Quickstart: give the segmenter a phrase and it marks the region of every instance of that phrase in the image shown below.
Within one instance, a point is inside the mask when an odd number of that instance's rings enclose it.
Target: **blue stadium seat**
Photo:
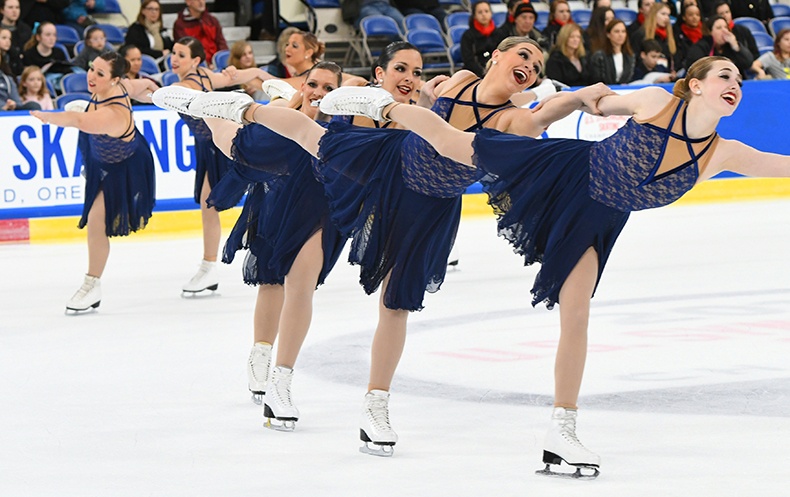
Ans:
[[[507,19],[507,12],[494,12],[493,15],[493,20],[496,26],[498,27],[505,23]]]
[[[761,21],[755,18],[747,17],[742,17],[733,19],[733,23],[747,27],[752,33],[752,34],[760,32],[768,34],[767,30]]]
[[[151,56],[146,54],[142,54],[142,62],[141,71],[149,75],[156,74],[160,72],[158,65],[155,59]]]
[[[460,44],[463,34],[469,29],[468,26],[462,26],[452,26],[448,33],[448,37],[450,41],[450,45]]]
[[[87,79],[87,75],[83,73],[75,73],[73,74],[65,74],[61,80],[61,89],[63,94],[78,92],[85,93],[89,93]]]
[[[430,73],[439,73],[452,72],[453,66],[445,40],[441,32],[431,29],[413,29],[407,32],[407,41],[417,47],[423,58],[423,71]]]
[[[775,37],[782,29],[790,29],[790,17],[774,17],[769,23],[772,32]]]
[[[450,56],[453,63],[453,67],[455,71],[463,68],[463,64],[462,53],[460,44],[453,44],[450,48],[449,53],[450,51]]]
[[[374,15],[363,18],[360,22],[360,29],[362,36],[363,49],[368,60],[367,63],[372,64],[385,46],[394,41],[403,40],[403,36],[395,20],[389,17],[381,15]]]
[[[638,16],[638,12],[634,10],[630,9],[622,8],[616,8],[612,10],[614,10],[616,18],[622,20],[626,25],[630,25],[632,23],[636,20]]]
[[[779,17],[790,17],[790,5],[776,3],[771,6],[773,11],[774,18]]]
[[[431,29],[441,33],[442,30],[441,26],[436,18],[429,14],[419,13],[407,15],[404,22],[407,32],[416,29]]]
[[[51,81],[45,78],[46,85],[50,95],[52,99],[56,98],[57,94],[56,90]]]
[[[65,25],[55,25],[56,29],[57,39],[58,42],[67,45],[72,45],[77,43],[82,39],[80,34],[78,30],[71,26]]]
[[[454,26],[463,26],[468,28],[470,20],[471,14],[468,12],[455,12],[448,14],[445,18],[445,26],[448,30]]]
[[[340,8],[340,4],[339,0],[305,0],[308,5],[314,8]]]
[[[65,105],[75,100],[83,100],[90,101],[91,97],[91,93],[75,92],[61,95],[56,99],[55,103],[55,107],[60,110],[64,109]]]
[[[549,11],[537,11],[537,16],[536,20],[534,24],[535,29],[541,31],[547,27],[548,23],[549,15]]]
[[[591,16],[591,11],[587,9],[576,9],[571,12],[571,15],[574,22],[583,28],[587,28],[589,24]]]
[[[756,32],[752,34],[755,40],[757,48],[762,51],[762,49],[767,48],[771,50],[773,49],[774,39],[767,33]]]
[[[61,50],[65,55],[66,56],[66,60],[70,61],[72,58],[69,54],[68,50],[65,45],[59,42],[56,42],[53,48]]]
[[[179,81],[179,78],[177,74],[171,71],[167,71],[162,73],[162,77],[161,81],[163,86],[168,86]]]
[[[230,51],[226,49],[227,50],[221,50],[215,53],[212,59],[212,64],[216,71],[220,71],[225,68],[228,64],[230,55]]]
[[[103,8],[98,8],[94,9],[94,13],[99,14],[117,14],[123,17],[126,25],[129,25],[130,23],[128,19],[124,14],[118,1],[119,0],[104,0],[104,4]]]

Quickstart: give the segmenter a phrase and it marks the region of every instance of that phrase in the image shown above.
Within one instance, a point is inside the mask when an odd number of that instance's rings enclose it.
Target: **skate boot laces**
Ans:
[[[382,114],[385,107],[395,101],[390,93],[380,88],[341,87],[324,96],[320,103],[320,110],[324,113],[330,115],[361,115],[379,121],[384,121]]]
[[[374,429],[378,432],[388,432],[392,430],[389,418],[388,403],[387,397],[372,396],[368,400],[368,404],[366,409],[368,417]]]
[[[189,113],[197,117],[219,118],[232,121],[240,125],[248,124],[243,119],[244,112],[254,101],[250,96],[243,92],[232,91],[234,92],[210,92],[197,96],[189,105]]]

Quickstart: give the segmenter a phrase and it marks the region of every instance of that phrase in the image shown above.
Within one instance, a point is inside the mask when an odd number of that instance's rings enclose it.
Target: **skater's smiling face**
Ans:
[[[306,80],[302,85],[302,111],[310,117],[315,119],[319,107],[313,106],[313,102],[318,101],[330,92],[336,89],[340,84],[340,72],[336,73],[329,69],[315,68],[308,73]]]
[[[690,102],[699,99],[706,107],[723,116],[729,116],[736,110],[742,98],[742,79],[738,69],[730,60],[714,60],[706,66],[701,64],[699,71],[694,71],[696,63],[690,68],[687,76],[689,80],[689,87],[691,94]]]
[[[543,68],[544,58],[542,51],[539,47],[531,43],[523,42],[502,50],[497,49],[492,56],[490,68],[486,75],[498,75],[505,78],[513,93],[517,93],[531,86],[536,80]]]
[[[120,78],[112,76],[112,65],[106,60],[100,57],[96,57],[90,64],[87,74],[87,80],[90,93],[99,94],[104,94],[119,82]]]
[[[382,88],[391,93],[396,101],[402,103],[409,103],[413,96],[415,90],[419,88],[420,79],[422,75],[422,58],[419,52],[411,48],[396,51],[385,67],[377,66],[375,70],[376,76],[376,81]]]

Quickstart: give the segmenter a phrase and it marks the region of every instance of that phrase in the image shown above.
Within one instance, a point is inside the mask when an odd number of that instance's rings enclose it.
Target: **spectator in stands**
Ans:
[[[87,71],[90,63],[107,49],[106,33],[99,26],[91,26],[86,30],[85,37],[85,42],[83,47],[79,54],[71,61],[73,65]]]
[[[420,13],[430,14],[437,19],[442,27],[444,26],[444,20],[447,14],[443,7],[440,5],[439,0],[395,0],[395,2],[400,11],[406,16],[411,14]]]
[[[760,53],[753,35],[748,27],[735,24],[730,6],[728,0],[719,0],[714,7],[714,14],[723,18],[728,24],[730,29],[733,33],[741,46],[747,47],[752,54],[755,60],[760,57]]]
[[[23,102],[19,94],[15,79],[15,77],[0,70],[0,110],[6,111],[21,110],[36,110],[40,109],[39,103],[31,102]]]
[[[402,33],[406,32],[404,20],[404,16],[398,8],[391,3],[391,0],[361,0],[361,4],[358,18],[354,24],[355,28],[359,28],[360,21],[365,17],[373,15],[382,15],[393,18],[398,25]]]
[[[634,43],[633,36],[643,25],[651,9],[655,2],[655,0],[638,0],[637,7],[638,5],[638,14],[636,19],[633,23],[629,25],[627,29],[631,45],[635,48]]]
[[[633,76],[635,64],[635,58],[629,42],[625,23],[619,19],[614,19],[607,24],[605,30],[606,36],[603,48],[593,53],[590,58],[590,83],[602,82],[607,85],[628,84]]]
[[[669,74],[668,67],[659,63],[665,61],[661,45],[654,39],[650,39],[643,42],[639,56],[636,62],[632,79],[631,84],[642,84],[647,85],[657,83],[668,83],[674,81],[673,77]]]
[[[25,66],[34,65],[40,67],[46,78],[55,88],[59,87],[59,82],[63,75],[72,72],[72,65],[69,61],[66,52],[54,46],[57,42],[57,33],[55,25],[50,22],[43,22],[36,27],[33,35],[29,41],[25,44],[25,50],[22,55],[22,59]]]
[[[550,5],[549,16],[547,25],[542,33],[548,41],[550,49],[556,44],[556,38],[559,31],[566,23],[573,23],[570,6],[567,0],[554,0]]]
[[[72,0],[70,4],[63,10],[63,16],[66,24],[71,25],[78,29],[82,29],[88,26],[96,24],[95,19],[89,14],[96,9],[104,9],[104,0]]]
[[[546,63],[545,68],[546,77],[569,86],[584,86],[589,84],[590,77],[587,58],[582,40],[582,30],[580,26],[574,23],[568,23],[561,29],[557,37],[557,41]]]
[[[132,44],[126,44],[119,49],[119,53],[129,64],[129,69],[125,75],[125,79],[141,79],[142,57],[142,53],[139,48]]]
[[[169,54],[173,46],[173,40],[167,36],[167,31],[163,24],[162,19],[161,6],[158,0],[143,0],[136,21],[130,25],[125,36],[125,43],[134,45],[144,54],[148,55],[156,59],[159,59]]]
[[[173,34],[175,39],[180,39],[184,37],[192,37],[198,39],[201,43],[205,51],[205,61],[211,61],[215,52],[222,50],[227,50],[228,46],[222,32],[222,27],[217,18],[210,14],[206,8],[206,0],[186,0],[186,8],[179,13],[173,28]]]
[[[44,76],[40,69],[36,66],[29,66],[22,72],[19,88],[19,92],[23,103],[32,102],[37,103],[41,110],[54,110],[53,102],[46,85]]]
[[[20,19],[21,10],[19,0],[0,0],[0,13],[2,13],[2,19],[0,19],[0,27],[9,29],[12,34],[12,48],[16,49],[17,56],[22,52],[24,44],[32,37],[32,30],[30,26]]]
[[[670,18],[670,9],[668,5],[664,3],[658,2],[652,6],[643,26],[631,37],[631,42],[632,46],[635,51],[641,51],[641,45],[645,39],[655,39],[661,44],[663,53],[666,60],[665,64],[672,76],[679,69],[683,67],[683,61],[679,57],[675,38]]]
[[[611,8],[612,4],[611,0],[593,0],[592,4],[590,6],[591,10],[595,11],[593,10],[600,8]]]
[[[758,19],[767,25],[767,24],[774,16],[772,8],[768,0],[731,0],[730,3],[733,18],[746,17],[750,17]]]
[[[741,47],[735,36],[729,29],[728,23],[722,18],[718,16],[713,16],[706,21],[706,26],[710,35],[705,36],[697,43],[690,48],[686,61],[688,67],[699,59],[709,55],[716,55],[725,57],[731,60],[740,71],[743,79],[746,79],[747,72],[751,67],[754,61],[753,54],[745,47]]]
[[[238,40],[230,47],[230,55],[228,65],[241,69],[257,67],[255,63],[255,58],[252,47],[249,43],[243,40]],[[240,87],[256,101],[269,100],[268,96],[258,87],[249,84],[245,84]]]
[[[497,47],[493,43],[493,34],[496,27],[493,20],[489,1],[482,0],[472,4],[472,10],[473,14],[470,19],[468,30],[464,32],[460,42],[461,46],[462,59],[464,68],[481,77],[485,74],[485,67],[493,51]]]
[[[301,29],[294,27],[288,27],[281,31],[277,39],[277,51],[278,57],[270,62],[265,68],[269,73],[279,78],[287,78],[296,73],[296,72],[292,67],[288,67],[285,63],[286,56],[285,51],[286,47],[288,46],[291,35],[295,33],[301,33]]]
[[[610,21],[614,20],[615,14],[613,10],[609,7],[599,7],[592,11],[589,24],[587,28],[584,32],[584,39],[585,49],[590,53],[603,49],[606,42],[607,36],[606,27]]]
[[[774,41],[774,47],[772,52],[768,52],[759,57],[753,64],[751,68],[757,75],[757,79],[772,79],[786,80],[790,79],[790,29],[782,29],[777,34]]]
[[[63,19],[62,12],[69,4],[71,0],[20,0],[21,14],[21,19],[32,27],[37,22],[50,22],[54,24],[60,23]]]
[[[533,6],[529,3],[520,2],[515,4],[513,12],[513,22],[507,21],[497,28],[492,35],[492,40],[493,46],[497,46],[506,38],[512,36],[521,36],[530,38],[535,41],[546,51],[550,49],[549,41],[541,32],[534,28],[534,24],[537,18],[537,14]]]
[[[700,8],[691,0],[691,3],[684,2],[681,7],[680,17],[674,27],[674,32],[680,60],[685,60],[688,52],[692,45],[701,40],[705,33],[704,25],[702,22]]]
[[[5,27],[0,27],[0,66],[4,73],[15,76],[20,75],[24,67],[19,50],[13,45],[12,38],[13,36],[12,31]]]

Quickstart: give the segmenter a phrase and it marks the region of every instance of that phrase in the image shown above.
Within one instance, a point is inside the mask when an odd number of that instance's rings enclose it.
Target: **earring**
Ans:
[[[308,60],[308,56],[304,56],[305,61],[307,58]]]
[[[379,79],[379,84],[383,84],[384,83],[384,79],[382,78],[383,79]]]
[[[493,60],[492,63],[492,65],[496,65],[497,64],[497,60]]]
[[[701,90],[697,90],[695,93],[698,95],[701,95],[702,91],[701,93]]]

